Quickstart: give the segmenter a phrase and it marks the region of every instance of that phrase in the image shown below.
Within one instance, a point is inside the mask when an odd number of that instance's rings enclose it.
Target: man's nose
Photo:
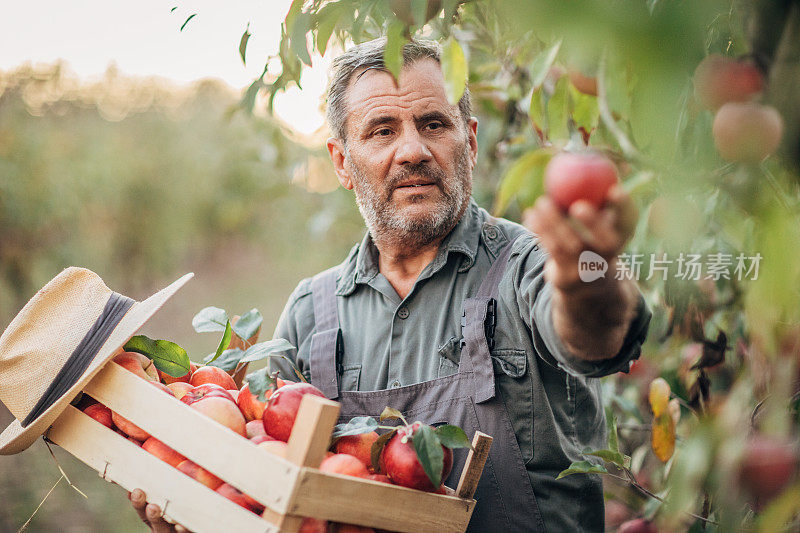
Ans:
[[[399,165],[412,164],[429,161],[432,159],[432,155],[424,139],[415,128],[406,128],[400,140],[399,145],[395,153],[395,163]]]

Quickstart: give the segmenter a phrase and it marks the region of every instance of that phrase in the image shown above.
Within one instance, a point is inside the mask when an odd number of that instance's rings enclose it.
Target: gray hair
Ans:
[[[345,53],[335,58],[332,64],[327,94],[327,106],[326,115],[332,134],[343,141],[346,141],[346,120],[347,116],[346,99],[347,89],[353,75],[359,71],[371,69],[386,70],[383,57],[386,44],[386,38],[379,38],[374,40],[362,43],[349,48]],[[441,64],[441,47],[436,41],[422,40],[413,40],[403,46],[403,66],[408,65],[420,59],[429,58]],[[467,128],[471,117],[471,102],[468,87],[458,102],[459,111]]]

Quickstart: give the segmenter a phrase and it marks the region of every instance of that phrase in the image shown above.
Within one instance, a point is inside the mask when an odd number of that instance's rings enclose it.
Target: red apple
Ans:
[[[791,481],[796,473],[798,462],[798,454],[795,444],[776,438],[758,435],[747,442],[740,470],[740,479],[745,488],[753,495],[767,501],[778,495]]]
[[[243,493],[227,483],[224,483],[215,491],[242,507],[260,515],[264,512],[265,508],[264,506],[246,494]]]
[[[235,404],[235,401],[228,391],[215,384],[206,384],[190,388],[180,399],[181,401],[190,405],[206,397],[218,397],[227,399]]]
[[[252,438],[256,436],[267,435],[265,430],[263,424],[262,420],[253,420],[246,423],[246,434],[248,438]]]
[[[351,524],[336,523],[335,528],[335,533],[374,533],[375,530],[372,528]]]
[[[288,450],[288,446],[286,442],[275,440],[269,440],[258,443],[259,447],[271,453],[279,456],[285,458]]]
[[[244,384],[239,392],[237,400],[237,404],[248,422],[256,420],[261,421],[266,402],[259,401],[255,395],[250,392],[248,384]],[[265,393],[267,401],[273,392],[269,390]]]
[[[182,472],[188,475],[201,483],[214,490],[220,487],[224,483],[222,479],[219,478],[207,470],[201,467],[192,461],[187,459],[178,464],[177,468]]]
[[[190,369],[188,373],[183,376],[179,377],[174,377],[159,370],[158,369],[158,374],[162,382],[167,385],[178,382],[189,383],[192,373],[197,369],[197,365],[193,362],[190,362]]]
[[[393,484],[391,480],[388,476],[381,474],[369,474],[366,478],[370,480],[375,481],[381,482],[389,484]]]
[[[325,520],[315,519],[316,518],[305,517],[302,522],[299,529],[298,528],[298,533],[329,533],[329,522]]]
[[[262,419],[266,432],[279,440],[287,442],[291,434],[292,429],[303,395],[310,394],[325,398],[324,394],[315,387],[307,383],[296,383],[291,385],[286,385],[275,391],[270,398],[265,407]]]
[[[600,154],[589,152],[574,153],[562,152],[552,158],[545,169],[545,188],[548,195],[562,210],[567,211],[574,201],[581,200],[586,200],[598,209],[602,207],[606,200],[609,190],[618,182],[617,171],[614,163]]]
[[[319,471],[333,473],[365,478],[370,474],[361,460],[351,455],[342,453],[337,453],[324,459],[319,466]]]
[[[246,423],[237,406],[229,398],[213,396],[207,396],[190,404],[191,407],[242,436],[246,436]]]
[[[176,398],[181,399],[187,392],[193,388],[189,383],[185,382],[174,382],[166,385],[172,392]]]
[[[746,60],[740,60],[715,54],[711,54],[702,60],[696,69],[694,75],[695,94],[699,102],[707,109],[715,110],[729,102],[741,102],[748,101],[762,91],[764,84],[764,77],[760,70],[753,62]]]
[[[114,357],[113,361],[128,370],[140,377],[149,381],[158,381],[158,372],[152,360],[143,355],[136,352],[122,352]]]
[[[401,428],[397,432],[388,442],[382,451],[382,459],[386,475],[396,484],[407,487],[430,492],[436,491],[439,487],[433,485],[424,470],[418,458],[413,444],[410,438],[422,425],[419,421]],[[446,479],[450,472],[453,460],[452,450],[442,446],[444,454],[442,468],[442,480]]]
[[[141,444],[143,448],[150,453],[155,456],[174,467],[178,467],[180,463],[186,460],[184,456],[172,449],[156,438],[151,436]]]
[[[372,472],[371,455],[371,450],[372,444],[380,437],[375,431],[356,435],[344,436],[337,440],[334,446],[334,452],[339,453],[349,454],[356,457]]]
[[[622,523],[616,533],[658,533],[656,526],[651,522],[642,518],[635,519]]]
[[[112,419],[112,413],[109,408],[99,403],[95,403],[83,409],[83,412],[94,419],[106,426],[113,429],[114,425]]]
[[[190,379],[190,384],[196,387],[200,385],[212,383],[218,385],[227,390],[234,389],[238,390],[232,377],[226,372],[220,368],[212,366],[202,366],[193,372]]]
[[[712,129],[715,144],[722,158],[728,161],[757,163],[778,149],[783,133],[784,126],[782,118],[775,108],[752,102],[743,103],[731,102],[722,106],[715,116]]]

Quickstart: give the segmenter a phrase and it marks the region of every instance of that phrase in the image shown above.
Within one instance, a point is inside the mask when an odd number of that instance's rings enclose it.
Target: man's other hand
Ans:
[[[166,521],[163,517],[161,508],[155,504],[148,504],[146,500],[146,494],[140,489],[134,489],[132,492],[128,493],[128,497],[141,520],[149,527],[152,532],[159,533],[188,533],[188,530],[179,525],[174,525]]]

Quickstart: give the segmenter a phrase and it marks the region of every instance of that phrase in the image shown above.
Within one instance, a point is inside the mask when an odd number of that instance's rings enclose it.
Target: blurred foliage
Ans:
[[[302,70],[314,60],[314,54],[381,36],[387,37],[386,65],[396,74],[402,45],[412,38],[432,38],[444,43],[442,66],[449,95],[459,94],[466,73],[480,127],[475,194],[481,205],[494,205],[494,213],[515,219],[543,193],[542,178],[548,159],[560,150],[594,149],[613,159],[640,212],[637,232],[624,255],[654,312],[649,339],[632,372],[605,379],[606,399],[619,425],[607,450],[593,450],[570,471],[605,471],[610,527],[635,516],[654,520],[661,529],[672,531],[796,530],[800,526],[798,492],[798,403],[800,399],[800,200],[800,144],[800,1],[714,0],[699,2],[596,0],[557,2],[542,0],[372,0],[294,0],[284,22],[278,58],[283,68],[279,76],[258,79],[250,89],[270,96],[299,81]],[[719,158],[712,135],[713,112],[703,109],[695,99],[692,76],[699,63],[710,54],[751,58],[762,72],[768,86],[756,99],[778,109],[786,125],[780,152],[756,164],[730,163]],[[780,465],[769,462],[778,457],[756,442],[791,450],[791,460]],[[752,480],[752,471],[767,472],[768,479],[778,487],[770,492]],[[702,262],[697,276],[686,269],[692,253]]]

